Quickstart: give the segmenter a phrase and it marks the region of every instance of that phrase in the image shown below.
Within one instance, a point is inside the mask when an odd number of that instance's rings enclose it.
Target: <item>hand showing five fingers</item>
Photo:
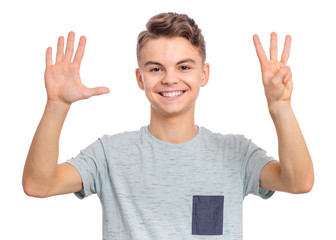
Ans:
[[[283,51],[281,56],[281,60],[279,62],[278,59],[277,34],[272,32],[271,36],[270,49],[270,59],[268,60],[260,41],[259,37],[256,35],[253,36],[253,39],[257,54],[260,62],[262,74],[262,78],[269,109],[274,108],[272,107],[278,103],[290,103],[291,96],[293,87],[291,70],[289,66],[286,66],[289,57],[291,42],[291,38],[288,34],[286,37]]]
[[[74,50],[74,44],[75,34],[71,31],[68,36],[65,53],[64,52],[64,38],[59,36],[56,57],[56,61],[53,65],[52,58],[52,50],[49,46],[46,53],[46,59],[45,82],[48,100],[59,101],[68,104],[70,104],[76,101],[94,96],[108,93],[109,89],[105,87],[89,88],[85,87],[82,83],[79,75],[80,65],[84,54],[86,39],[83,35],[79,41],[78,47],[73,59],[72,58]]]

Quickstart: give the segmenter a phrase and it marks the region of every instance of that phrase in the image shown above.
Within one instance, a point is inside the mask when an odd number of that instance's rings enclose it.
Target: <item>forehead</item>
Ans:
[[[181,37],[167,38],[162,37],[162,38],[148,40],[142,48],[140,52],[140,56],[139,63],[142,67],[144,63],[148,61],[156,61],[165,64],[174,64],[182,59],[188,58],[193,59],[197,63],[202,61],[201,57],[197,48],[196,48],[187,40]]]

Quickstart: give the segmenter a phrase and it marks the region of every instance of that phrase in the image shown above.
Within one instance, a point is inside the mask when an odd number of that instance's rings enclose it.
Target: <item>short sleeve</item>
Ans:
[[[264,199],[270,198],[275,192],[271,190],[260,188],[260,175],[262,170],[266,164],[270,162],[275,160],[273,157],[267,156],[266,151],[259,147],[250,140],[242,136],[240,141],[242,161],[242,168],[241,170],[243,178],[244,188],[244,197],[249,194],[253,194],[258,196]]]
[[[79,173],[81,177],[83,184],[83,190],[75,193],[78,198],[82,199],[92,194],[96,194],[100,196],[103,187],[102,185],[104,181],[103,179],[105,175],[106,170],[106,158],[101,139],[99,139],[93,143],[85,149],[81,151],[76,157],[69,160],[67,162],[75,167]]]

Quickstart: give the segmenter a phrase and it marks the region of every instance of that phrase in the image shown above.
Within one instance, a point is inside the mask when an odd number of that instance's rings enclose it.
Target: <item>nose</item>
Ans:
[[[167,70],[164,75],[162,79],[162,83],[164,84],[168,84],[169,85],[178,83],[179,79],[176,72],[173,70]]]

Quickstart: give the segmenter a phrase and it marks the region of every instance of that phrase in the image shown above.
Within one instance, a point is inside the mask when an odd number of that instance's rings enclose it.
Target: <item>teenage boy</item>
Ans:
[[[254,42],[261,66],[263,82],[269,110],[277,131],[279,146],[279,162],[268,156],[263,150],[241,135],[224,135],[213,133],[205,128],[195,125],[194,116],[195,104],[200,88],[207,84],[209,77],[209,64],[205,63],[206,55],[205,44],[201,31],[193,20],[184,14],[164,13],[152,17],[147,24],[147,30],[139,34],[137,45],[138,68],[136,72],[137,83],[145,93],[150,103],[151,113],[149,125],[136,131],[113,135],[105,135],[66,163],[58,164],[58,146],[61,129],[71,104],[75,101],[110,92],[106,87],[88,89],[82,84],[79,75],[80,64],[84,53],[85,37],[80,38],[78,48],[72,61],[74,49],[74,32],[69,33],[64,54],[64,37],[59,37],[55,62],[53,65],[51,48],[47,48],[46,59],[45,84],[48,98],[44,114],[35,134],[27,159],[23,175],[23,184],[25,192],[30,196],[45,197],[74,192],[80,199],[95,193],[99,196],[103,209],[103,239],[209,239],[211,234],[211,239],[242,239],[242,205],[244,197],[250,193],[258,195],[263,198],[268,198],[276,191],[283,191],[293,193],[305,193],[311,190],[314,181],[312,161],[291,107],[292,79],[291,69],[286,65],[289,56],[291,37],[287,35],[281,61],[277,60],[277,37],[275,33],[271,34],[270,60],[268,60],[257,35],[253,37]]]

